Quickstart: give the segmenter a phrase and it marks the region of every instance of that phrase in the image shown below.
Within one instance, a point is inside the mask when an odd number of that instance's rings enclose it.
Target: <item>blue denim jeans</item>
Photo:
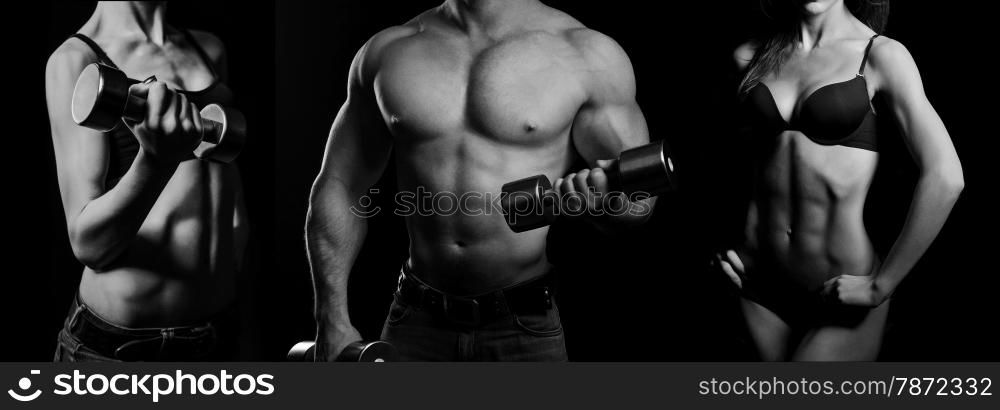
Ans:
[[[192,361],[215,360],[217,342],[215,328],[211,325],[162,328],[126,328],[104,320],[75,298],[63,328],[58,335],[58,340],[54,358],[55,362],[109,362],[132,361]]]
[[[557,306],[553,301],[551,309],[526,313],[511,312],[494,320],[473,326],[455,323],[439,314],[406,304],[397,293],[383,328],[381,339],[395,345],[402,361],[567,361],[564,335]]]

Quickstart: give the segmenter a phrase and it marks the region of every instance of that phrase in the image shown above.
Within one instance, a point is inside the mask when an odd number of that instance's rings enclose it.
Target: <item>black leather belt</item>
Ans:
[[[448,295],[424,284],[411,275],[401,272],[395,297],[404,304],[439,315],[456,324],[467,326],[479,326],[514,314],[543,313],[553,307],[553,279],[551,274],[504,289],[477,296],[463,297]]]

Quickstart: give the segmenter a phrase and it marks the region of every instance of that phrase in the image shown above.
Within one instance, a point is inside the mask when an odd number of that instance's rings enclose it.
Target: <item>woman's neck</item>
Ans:
[[[850,24],[851,14],[842,2],[821,13],[810,15],[806,15],[800,23],[798,44],[796,45],[801,49],[807,51],[822,45],[823,38],[834,38],[846,28]]]
[[[122,36],[139,36],[144,38],[148,41],[162,46],[165,42],[165,24],[166,2],[152,2],[132,1],[128,2],[110,1],[100,1],[95,14],[103,28]]]

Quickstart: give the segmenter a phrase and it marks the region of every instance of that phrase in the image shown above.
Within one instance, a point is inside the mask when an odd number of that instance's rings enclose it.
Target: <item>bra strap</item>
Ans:
[[[879,34],[875,34],[875,35],[871,37],[865,49],[863,58],[858,74],[860,76],[864,76],[864,73],[869,55],[870,50],[873,44],[875,38],[879,36]]]
[[[114,68],[117,69],[119,68],[114,63],[97,43],[86,35],[80,33],[76,33],[71,36],[82,41],[89,46],[96,55],[97,55],[99,62]]]

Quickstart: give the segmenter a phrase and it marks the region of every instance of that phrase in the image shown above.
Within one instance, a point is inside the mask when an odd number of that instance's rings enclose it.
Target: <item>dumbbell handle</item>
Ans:
[[[672,162],[667,154],[665,144],[661,141],[633,148],[622,152],[617,158],[603,168],[608,178],[609,191],[631,197],[636,194],[646,197],[655,196],[676,188],[676,180]],[[501,204],[508,226],[515,232],[522,232],[548,225],[556,220],[557,199],[551,182],[546,175],[536,175],[505,184],[502,188]]]
[[[608,189],[612,192],[618,192],[628,195],[640,192],[653,196],[661,194],[674,188],[676,183],[672,177],[674,171],[672,161],[666,153],[664,142],[658,141],[624,151],[607,166],[601,167],[605,172],[608,178]],[[538,176],[546,181],[544,194],[555,191],[551,188],[551,182],[546,176]],[[668,184],[662,184],[662,178],[665,174],[670,180]]]
[[[147,113],[146,98],[136,93],[136,88],[143,86],[143,82],[131,79],[128,79],[131,83],[123,114],[123,118],[129,122],[136,123],[143,121],[146,117]],[[219,143],[224,126],[220,122],[210,119],[202,117],[201,121],[202,127],[201,140],[210,143]],[[201,109],[202,113],[211,108],[207,106]]]
[[[360,341],[348,344],[334,361],[348,362],[365,361],[377,362],[396,361],[396,352],[392,345],[381,341],[366,343]],[[298,343],[291,348],[287,355],[287,359],[293,361],[315,361],[316,342],[312,341],[304,341]]]

